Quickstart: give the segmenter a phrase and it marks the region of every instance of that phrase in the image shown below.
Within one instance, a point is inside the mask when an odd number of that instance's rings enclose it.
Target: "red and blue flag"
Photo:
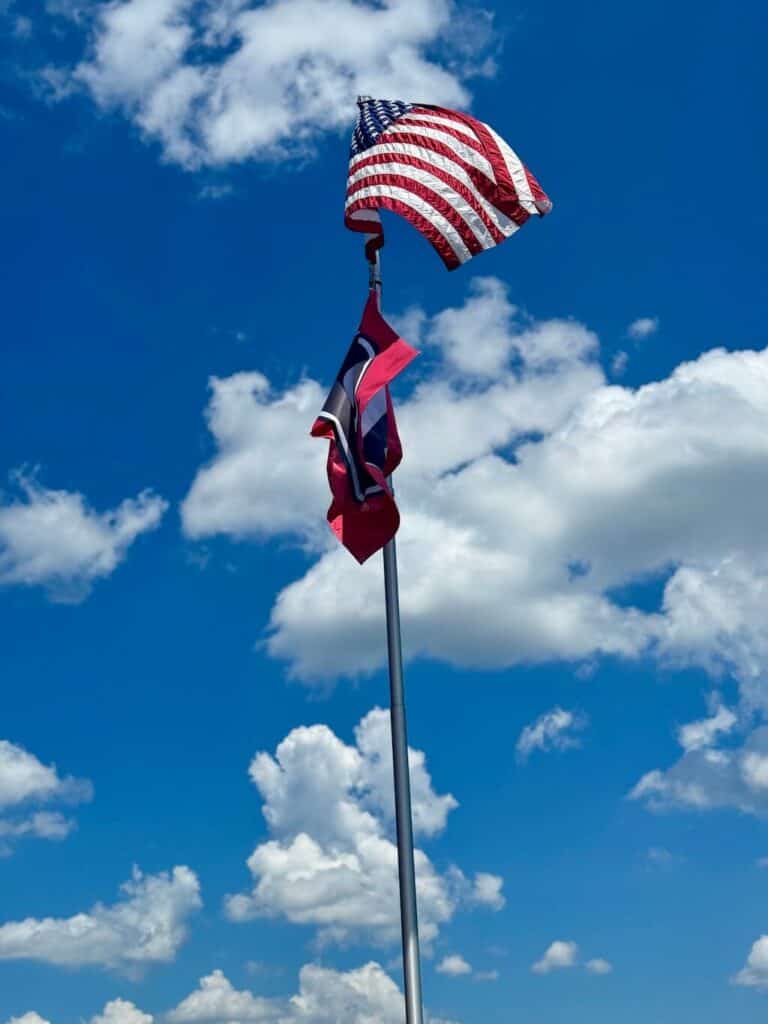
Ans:
[[[329,395],[311,431],[312,435],[330,441],[327,469],[332,501],[327,517],[331,528],[343,545],[362,563],[394,537],[401,520],[388,479],[401,461],[402,451],[388,384],[419,354],[381,317],[376,290],[371,290],[361,322]]]

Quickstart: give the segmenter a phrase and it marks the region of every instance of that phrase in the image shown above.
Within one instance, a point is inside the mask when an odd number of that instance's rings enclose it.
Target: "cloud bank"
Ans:
[[[713,673],[732,671],[755,703],[763,699],[762,668],[768,656],[768,564],[764,543],[764,482],[768,459],[768,351],[710,351],[678,367],[668,378],[636,389],[608,384],[600,364],[598,339],[586,326],[563,318],[536,322],[511,303],[504,284],[492,277],[473,280],[464,304],[432,314],[410,309],[403,318],[414,341],[432,354],[431,369],[397,405],[405,458],[396,480],[403,522],[398,539],[406,655],[440,659],[458,666],[495,668],[559,659],[577,662],[605,655],[634,658],[651,654],[670,664],[696,664]],[[268,647],[273,656],[286,660],[293,675],[310,683],[377,670],[384,663],[382,576],[376,558],[361,569],[328,538],[323,519],[327,501],[323,454],[305,432],[327,388],[308,379],[278,394],[260,374],[240,374],[215,382],[207,419],[218,451],[198,474],[183,507],[184,530],[194,539],[216,534],[259,539],[281,533],[295,537],[316,556],[306,573],[279,593],[272,612]],[[262,459],[264,439],[280,434],[281,447]],[[649,606],[647,582],[654,581],[662,597]]]

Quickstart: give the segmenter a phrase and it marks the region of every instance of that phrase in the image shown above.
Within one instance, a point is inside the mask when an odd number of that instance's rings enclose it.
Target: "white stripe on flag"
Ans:
[[[399,123],[415,121],[433,125],[439,128],[441,126],[452,129],[464,134],[473,141],[478,142],[477,136],[471,127],[462,122],[451,120],[434,114],[409,112],[400,119],[398,119]]]
[[[395,123],[382,134],[379,141],[384,140],[389,141],[392,134],[415,134],[432,139],[443,144],[453,151],[466,163],[483,173],[492,183],[496,184],[496,178],[492,167],[488,160],[473,148],[466,145],[449,134],[433,129],[424,127],[412,128]]]
[[[349,186],[372,175],[389,174],[411,179],[437,193],[459,214],[480,245],[485,249],[493,248],[496,243],[485,224],[472,207],[464,198],[440,178],[420,168],[401,163],[369,165],[349,177]]]

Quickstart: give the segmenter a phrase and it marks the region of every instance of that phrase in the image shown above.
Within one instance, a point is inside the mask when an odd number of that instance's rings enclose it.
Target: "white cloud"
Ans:
[[[221,970],[215,970],[209,976],[201,978],[199,989],[188,996],[174,1010],[167,1014],[167,1020],[173,1024],[190,1024],[235,1022],[242,1024],[247,1022],[275,1020],[275,1006],[272,1001],[256,997],[248,991],[236,991]]]
[[[300,993],[291,999],[291,1013],[283,1024],[403,1024],[403,996],[397,986],[377,963],[369,963],[364,967],[344,973],[323,968],[316,965],[306,965],[300,973]],[[426,1024],[452,1024],[426,1013]]]
[[[309,964],[301,968],[299,992],[288,999],[264,998],[247,991],[237,991],[220,969],[200,980],[199,987],[162,1018],[172,1024],[309,1024],[403,1024],[403,994],[378,963],[370,962],[362,967],[344,972]],[[131,1002],[118,999],[107,1004],[101,1014],[91,1018],[90,1024],[152,1024],[156,1018],[140,1010]],[[11,1019],[7,1024],[50,1024],[35,1013],[28,1013],[21,1017]],[[426,1012],[424,1024],[457,1024]]]
[[[753,945],[749,954],[745,967],[733,978],[733,982],[738,985],[768,990],[768,936],[763,935]]]
[[[534,722],[523,729],[516,744],[516,751],[519,759],[525,760],[536,750],[549,751],[554,750],[563,751],[581,746],[581,738],[576,734],[587,728],[588,720],[584,714],[565,710],[557,706],[550,711],[543,714]]]
[[[175,867],[171,874],[142,875],[136,868],[131,880],[122,885],[122,899],[110,906],[98,903],[88,913],[79,913],[67,919],[27,919],[0,925],[0,960],[34,960],[56,965],[76,967],[98,965],[134,973],[151,964],[172,961],[187,936],[187,918],[201,906],[198,878],[188,867]]]
[[[398,471],[400,587],[407,657],[432,657],[462,666],[500,668],[548,659],[593,662],[601,653],[633,658],[650,652],[673,664],[700,664],[709,671],[733,671],[758,702],[768,653],[768,562],[764,550],[762,503],[768,447],[768,352],[712,351],[678,367],[669,378],[637,389],[608,385],[596,360],[597,338],[584,326],[569,320],[531,321],[514,308],[498,280],[482,279],[471,286],[466,305],[432,315],[412,309],[406,319],[434,355],[430,371],[397,406],[406,459]],[[376,558],[360,569],[330,537],[323,520],[328,501],[322,448],[306,432],[328,388],[306,379],[280,395],[258,374],[239,375],[215,383],[208,415],[219,453],[198,475],[184,506],[185,529],[193,538],[221,532],[236,537],[295,536],[318,556],[305,575],[278,594],[272,613],[268,649],[310,685],[338,675],[372,671],[384,664],[382,575]],[[659,607],[633,606],[631,585],[668,578]],[[474,323],[482,323],[495,341],[491,351],[479,346],[473,362]],[[279,452],[266,438],[280,434]]]
[[[414,345],[421,343],[439,348],[448,367],[454,372],[475,377],[492,379],[507,371],[511,356],[524,358],[529,368],[541,369],[568,361],[576,362],[595,352],[597,345],[593,334],[573,323],[563,323],[556,320],[536,325],[525,320],[520,314],[520,310],[509,302],[506,285],[496,278],[487,277],[470,280],[468,298],[462,306],[447,308],[429,320],[421,309],[410,310],[405,316],[403,325],[418,329],[419,334],[413,338]],[[563,344],[563,326],[568,328],[568,345]]]
[[[68,837],[76,827],[76,822],[58,812],[36,812],[30,815],[12,820],[0,819],[0,856],[10,854],[12,850],[11,841],[28,837],[51,840],[62,840]]]
[[[356,744],[361,755],[359,785],[367,794],[367,799],[378,815],[390,824],[394,823],[392,744],[389,714],[383,711],[375,711],[368,714],[355,729]],[[438,795],[434,791],[423,752],[409,748],[410,781],[414,830],[416,835],[435,836],[445,829],[449,813],[459,806],[452,794]],[[502,880],[490,875],[480,874],[475,878],[479,902],[493,902],[497,900]]]
[[[54,800],[70,803],[77,803],[91,799],[92,787],[89,781],[70,777],[60,778],[55,766],[46,766],[26,750],[5,740],[0,740],[0,811],[31,800],[46,802]]]
[[[19,492],[17,496],[0,496],[0,585],[44,586],[54,599],[70,601],[85,598],[95,580],[110,576],[123,560],[128,549],[138,536],[157,527],[168,505],[164,500],[148,491],[142,492],[137,498],[124,500],[116,509],[100,514],[89,507],[84,497],[79,493],[46,489],[34,478],[19,472],[13,477]]]
[[[25,749],[6,740],[0,740],[0,855],[10,853],[15,840],[27,837],[55,840],[65,839],[76,826],[74,820],[64,816],[61,812],[29,808],[30,804],[48,804],[53,803],[74,805],[89,801],[94,793],[90,781],[70,777],[60,777],[55,766],[46,766]]]
[[[272,838],[256,847],[247,863],[254,879],[253,890],[227,898],[226,909],[231,920],[244,921],[260,916],[283,916],[293,923],[317,927],[320,942],[365,938],[380,946],[399,940],[399,908],[397,896],[397,852],[393,839],[393,805],[387,713],[376,709],[364,718],[355,731],[356,743],[348,746],[324,725],[294,729],[278,746],[275,756],[260,752],[251,763],[250,775],[264,800],[264,813]],[[501,878],[481,873],[471,882],[456,866],[441,875],[420,848],[415,852],[421,931],[426,945],[435,938],[441,925],[451,919],[460,904],[480,904],[497,910],[503,905]],[[415,832],[426,837],[441,831],[456,800],[434,792],[422,754],[411,750]]]
[[[657,332],[659,325],[659,321],[658,317],[641,317],[632,322],[627,329],[628,336],[636,340],[642,340]]]
[[[266,999],[245,991],[237,991],[219,969],[202,979],[199,988],[165,1017],[172,1024],[250,1024],[254,1022],[268,1022],[272,1024],[403,1024],[403,996],[397,986],[377,963],[371,962],[362,967],[344,972],[328,969],[315,964],[307,964],[301,969],[299,992],[288,1000]],[[426,1024],[450,1024],[426,1013]]]
[[[556,940],[551,944],[541,959],[532,965],[531,969],[534,973],[547,974],[555,970],[574,967],[576,964],[579,950],[576,942]]]
[[[736,715],[725,706],[717,705],[712,716],[682,726],[678,733],[678,739],[681,746],[686,752],[710,747],[720,734],[728,734],[736,725],[738,720]]]
[[[457,12],[451,0],[384,0],[380,3],[351,0],[278,0],[256,6],[245,0],[123,0],[95,8],[90,17],[90,45],[88,55],[71,74],[104,110],[121,110],[148,140],[159,143],[165,159],[189,168],[218,166],[251,158],[266,159],[306,156],[324,133],[350,126],[356,97],[360,92],[464,107],[469,98],[461,79],[494,71],[485,54],[493,38],[489,17],[473,19],[484,26],[482,31],[455,33]],[[442,63],[433,56],[437,45],[444,51]]]
[[[585,965],[587,971],[592,974],[601,976],[609,974],[613,972],[613,965],[608,961],[601,958],[596,958],[588,961]]]
[[[108,1003],[100,1015],[94,1016],[89,1024],[153,1024],[154,1017],[139,1010],[133,1003],[121,999],[117,999]]]
[[[691,662],[716,675],[728,670],[739,678],[745,709],[755,708],[768,712],[768,692],[764,685],[764,667],[768,660],[768,631],[765,627],[768,592],[768,560],[763,551],[752,551],[751,523],[745,523],[741,551],[719,556],[715,552],[698,566],[684,566],[677,570],[667,584],[664,597],[665,629],[662,639],[662,651],[673,661]],[[749,471],[746,466],[733,472],[739,476]],[[760,456],[755,452],[753,457],[759,465]]]
[[[740,739],[729,746],[717,746],[720,737],[731,733],[737,725],[737,718],[729,709],[717,705],[711,717],[682,727],[677,735],[684,754],[667,770],[655,769],[645,774],[630,792],[629,798],[644,802],[651,811],[682,809],[703,811],[729,807],[762,817],[768,815],[768,726],[762,725],[749,731],[744,740]]]
[[[471,897],[472,901],[479,905],[488,907],[494,910],[501,910],[506,902],[502,893],[503,879],[499,876],[483,872],[475,873]]]
[[[197,539],[216,534],[228,534],[236,538],[274,536],[283,533],[310,533],[309,507],[323,507],[325,480],[324,462],[317,441],[309,437],[309,428],[327,393],[315,382],[305,381],[284,395],[274,395],[265,377],[258,373],[240,373],[226,379],[212,378],[210,384],[212,395],[206,414],[208,425],[216,441],[217,454],[211,463],[200,470],[182,506],[182,524],[187,537]],[[313,532],[319,537],[323,526],[321,514]]]
[[[436,967],[437,972],[451,976],[458,976],[467,975],[472,973],[472,966],[459,954],[452,954],[444,957]]]

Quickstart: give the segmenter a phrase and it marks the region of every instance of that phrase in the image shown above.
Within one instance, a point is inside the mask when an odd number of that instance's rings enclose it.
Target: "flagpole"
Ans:
[[[383,556],[390,690],[390,707],[398,860],[406,1024],[423,1024],[423,1013],[412,814],[403,670],[396,543],[394,538],[383,548]],[[371,285],[376,288],[380,307],[382,286],[380,257],[377,251],[375,263],[371,264]]]

